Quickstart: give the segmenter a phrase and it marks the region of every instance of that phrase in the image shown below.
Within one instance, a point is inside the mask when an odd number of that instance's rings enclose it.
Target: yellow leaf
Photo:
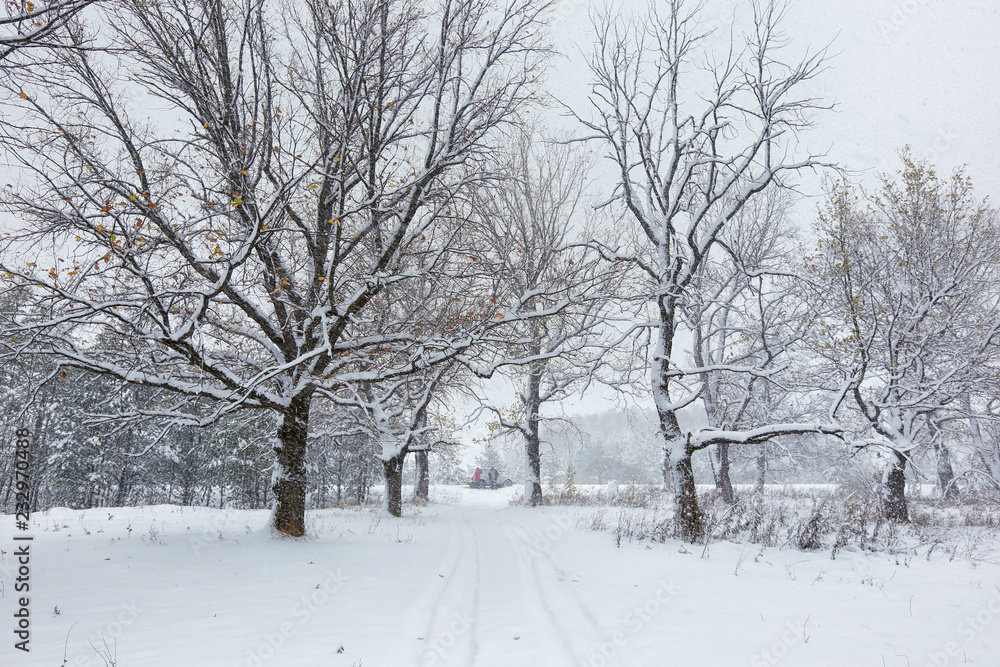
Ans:
[[[19,96],[21,99],[25,99],[27,98],[27,94],[23,92],[21,92]]]

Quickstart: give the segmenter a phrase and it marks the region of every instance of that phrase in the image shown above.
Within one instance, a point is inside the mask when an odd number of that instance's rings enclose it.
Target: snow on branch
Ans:
[[[773,424],[751,430],[741,431],[714,429],[705,429],[689,435],[689,443],[691,448],[696,450],[717,444],[758,444],[781,436],[809,434],[813,433],[841,437],[845,430],[837,424],[809,423],[787,423],[785,424]]]

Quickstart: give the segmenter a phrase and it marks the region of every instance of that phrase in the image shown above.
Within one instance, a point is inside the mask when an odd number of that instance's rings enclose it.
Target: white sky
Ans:
[[[876,174],[897,171],[897,152],[909,143],[916,157],[926,157],[945,175],[957,166],[966,165],[979,194],[993,198],[1000,195],[1000,107],[995,99],[1000,73],[1000,4],[993,0],[964,0],[954,3],[943,0],[792,0],[785,28],[791,54],[830,46],[829,69],[813,85],[809,92],[836,103],[836,111],[818,114],[816,127],[799,138],[813,150],[827,153],[829,160],[857,173],[865,185],[874,186]],[[548,89],[573,105],[585,101],[588,75],[578,51],[588,52],[591,39],[589,10],[605,3],[585,0],[558,0],[553,26],[556,49],[572,57],[556,61]],[[706,23],[728,31],[734,5],[746,6],[745,0],[705,0]],[[820,179],[807,179],[802,186],[812,194],[820,193]],[[624,7],[642,8],[647,0],[625,0]],[[806,216],[815,210],[815,203],[803,209]]]

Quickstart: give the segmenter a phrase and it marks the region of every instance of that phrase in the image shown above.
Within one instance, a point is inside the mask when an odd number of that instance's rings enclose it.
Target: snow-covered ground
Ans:
[[[792,665],[910,666],[956,664],[1000,665],[1000,562],[904,557],[844,550],[832,561],[829,551],[809,552],[724,543],[704,547],[623,542],[585,527],[589,507],[523,508],[507,503],[516,488],[491,491],[439,486],[426,507],[407,506],[404,519],[392,519],[371,508],[310,512],[310,539],[289,542],[270,538],[266,512],[163,506],[75,511],[58,508],[33,516],[31,555],[31,654],[14,651],[11,629],[14,606],[13,516],[0,519],[3,621],[1,665],[327,666],[404,667],[411,665],[513,666]]]

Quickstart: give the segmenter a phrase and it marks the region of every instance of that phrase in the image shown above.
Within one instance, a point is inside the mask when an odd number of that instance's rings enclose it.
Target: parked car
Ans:
[[[486,472],[484,471],[480,480],[474,480],[474,473],[470,476],[469,485],[471,488],[482,489],[487,489],[491,488]],[[497,488],[502,487],[511,487],[514,483],[514,479],[501,473],[498,478],[496,484]]]

